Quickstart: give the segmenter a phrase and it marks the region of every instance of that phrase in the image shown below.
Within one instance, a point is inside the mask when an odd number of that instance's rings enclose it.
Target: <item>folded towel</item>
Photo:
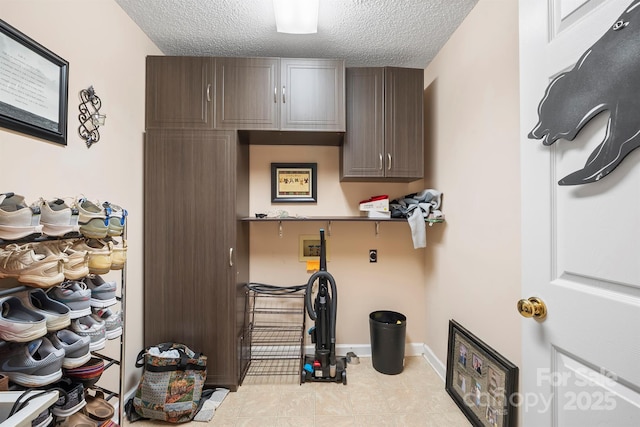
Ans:
[[[424,217],[421,209],[414,209],[412,214],[408,218],[408,222],[411,229],[412,240],[413,240],[414,249],[422,248],[426,247],[426,230]]]
[[[213,418],[215,411],[221,404],[229,392],[228,389],[221,388],[217,388],[212,394],[202,405],[200,409],[193,419],[193,421],[206,422],[210,421]]]

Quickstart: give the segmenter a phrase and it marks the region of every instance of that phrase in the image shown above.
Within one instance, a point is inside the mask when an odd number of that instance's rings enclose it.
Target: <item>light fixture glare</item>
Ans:
[[[301,34],[306,34],[317,33],[318,10],[319,0],[273,0],[275,15],[277,31],[282,33]]]

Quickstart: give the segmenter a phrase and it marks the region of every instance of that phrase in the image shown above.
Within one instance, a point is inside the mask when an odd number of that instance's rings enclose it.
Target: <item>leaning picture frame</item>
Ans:
[[[313,203],[317,202],[317,163],[271,163],[271,195],[272,203]]]
[[[450,320],[449,325],[446,380],[444,385],[447,392],[472,424],[477,427],[512,427],[516,425],[518,367],[513,364],[454,320]]]
[[[67,145],[67,127],[68,85],[69,66],[68,62],[0,19],[0,126],[8,129],[63,145]]]

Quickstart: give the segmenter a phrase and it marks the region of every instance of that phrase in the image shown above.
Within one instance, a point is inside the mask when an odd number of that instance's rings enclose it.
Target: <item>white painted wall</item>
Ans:
[[[445,192],[443,204],[447,221],[443,227],[434,228],[434,244],[425,254],[426,289],[425,298],[426,333],[424,341],[442,363],[446,363],[448,320],[454,318],[518,366],[521,360],[519,317],[514,306],[520,297],[520,210],[518,56],[518,3],[511,0],[480,0],[425,72],[425,96],[426,182]]]

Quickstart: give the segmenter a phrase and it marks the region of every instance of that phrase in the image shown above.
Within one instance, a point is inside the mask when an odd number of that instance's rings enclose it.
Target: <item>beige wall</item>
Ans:
[[[520,203],[518,67],[518,17],[517,2],[510,0],[481,0],[425,71],[426,138],[427,144],[426,182],[444,191],[445,226],[435,229],[437,243],[426,252],[426,282],[425,305],[427,327],[424,341],[442,363],[446,363],[448,319],[455,319],[516,364],[520,365],[520,320],[514,306],[520,295]]]
[[[127,358],[128,387],[133,387],[137,370],[133,366],[142,342],[142,165],[142,146],[144,122],[145,55],[161,53],[113,0],[2,0],[0,18],[69,62],[68,146],[64,147],[0,128],[0,161],[1,165],[0,192],[12,191],[25,196],[28,202],[35,201],[39,198],[74,197],[83,194],[92,199],[107,200],[123,206],[129,211],[127,291]],[[78,116],[79,90],[93,85],[103,104],[102,110],[107,116],[105,126],[100,128],[101,140],[89,149],[78,135]],[[109,277],[116,280],[120,276],[112,272]],[[113,351],[113,341],[107,351]]]
[[[357,215],[357,202],[372,195],[385,194],[395,197],[426,188],[443,190],[447,224],[427,228],[427,249],[413,250],[407,223],[382,223],[376,236],[373,222],[332,222],[328,270],[335,276],[338,287],[338,344],[369,344],[368,313],[380,309],[398,310],[407,316],[407,341],[428,344],[440,361],[445,362],[448,318],[457,319],[518,365],[520,358],[519,322],[514,308],[520,289],[519,223],[517,2],[481,0],[425,73],[427,120],[426,180],[409,184],[339,183],[338,147],[251,146],[251,214],[284,208],[291,214],[321,216]],[[3,19],[70,62],[68,147],[62,147],[0,128],[0,157],[3,169],[0,191],[15,191],[31,201],[40,197],[75,196],[80,194],[121,204],[129,210],[129,250],[127,304],[127,385],[132,388],[138,379],[133,363],[142,341],[142,136],[144,128],[144,57],[161,53],[112,0],[2,0]],[[279,238],[277,223],[251,224],[251,281],[288,285],[306,282],[310,274],[298,260],[298,235],[316,233],[326,222],[284,223],[283,237]],[[318,162],[318,204],[270,204],[270,162]],[[77,135],[78,91],[93,84],[103,103],[108,122],[101,129],[101,141],[89,150]],[[368,249],[378,249],[379,263],[368,263]]]
[[[331,235],[329,239],[330,257],[327,268],[334,277],[337,285],[338,304],[336,341],[338,345],[369,345],[369,313],[376,310],[391,310],[407,315],[407,340],[411,343],[422,343],[426,332],[424,304],[420,296],[424,294],[424,257],[429,248],[414,250],[407,222],[381,223],[376,237],[374,222],[335,222],[331,222]],[[340,183],[339,178],[339,147],[251,146],[250,213],[286,210],[290,215],[313,216],[358,216],[358,202],[374,195],[387,194],[392,198],[424,189],[422,182],[406,183]],[[251,281],[280,285],[290,285],[306,283],[311,274],[306,271],[306,264],[298,260],[299,235],[319,234],[319,228],[329,229],[326,222],[285,222],[283,226],[283,237],[279,238],[278,223],[251,223],[251,266],[250,277]],[[270,199],[270,162],[315,162],[318,166],[318,204],[271,204]],[[368,249],[378,249],[378,263],[368,263]],[[433,231],[436,227],[427,229],[427,245]]]

